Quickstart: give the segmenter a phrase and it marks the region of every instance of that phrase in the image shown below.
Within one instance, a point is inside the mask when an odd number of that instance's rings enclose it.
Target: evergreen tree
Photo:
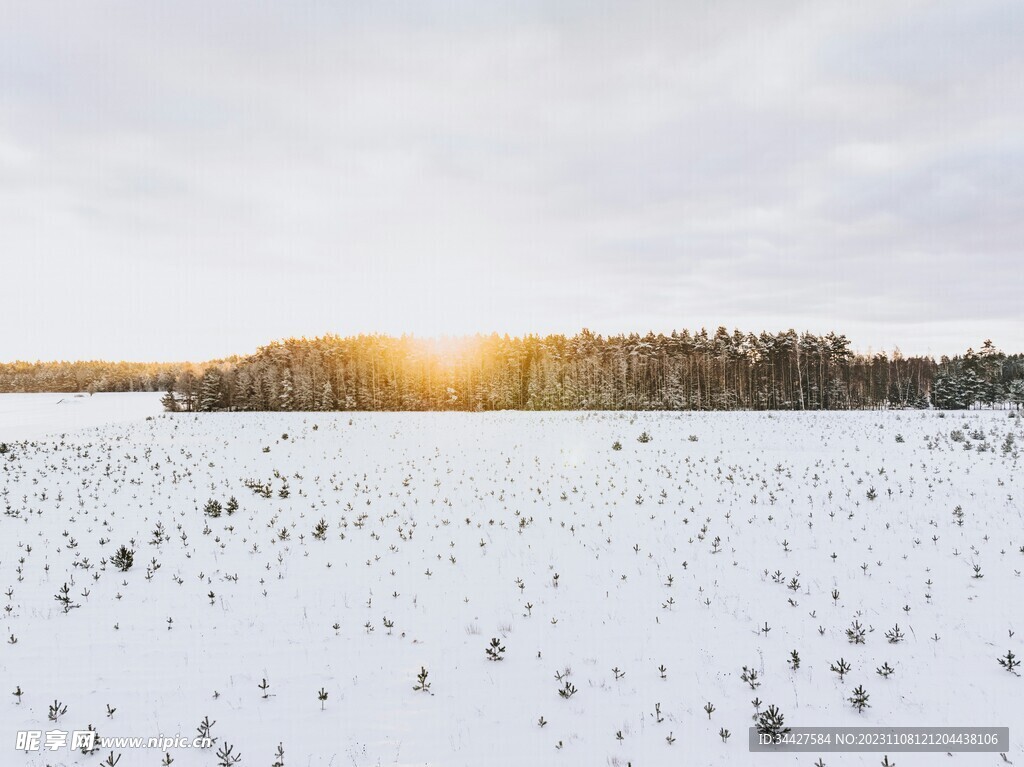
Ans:
[[[217,410],[221,408],[222,389],[222,378],[219,370],[215,367],[210,367],[203,375],[201,380],[198,407],[199,411],[208,412]]]
[[[1011,381],[1007,388],[1007,398],[1009,402],[1013,404],[1019,409],[1024,405],[1024,379],[1019,378]]]
[[[335,409],[335,399],[333,389],[329,380],[325,380],[321,388],[317,409],[323,411],[329,411]]]
[[[280,378],[280,382],[278,390],[278,405],[277,409],[284,411],[290,411],[294,409],[294,395],[292,378],[292,374],[290,368],[285,368]]]
[[[173,385],[170,386],[168,386],[167,391],[161,399],[161,403],[166,412],[180,412],[180,406],[174,392]]]
[[[311,377],[308,373],[303,373],[297,377],[294,395],[295,409],[302,411],[309,411],[314,410],[314,395]]]

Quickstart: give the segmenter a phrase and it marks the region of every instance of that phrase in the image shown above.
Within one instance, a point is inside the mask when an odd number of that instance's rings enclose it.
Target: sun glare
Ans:
[[[454,367],[461,363],[474,344],[474,337],[446,336],[421,339],[420,343],[426,354],[434,359],[443,367]]]

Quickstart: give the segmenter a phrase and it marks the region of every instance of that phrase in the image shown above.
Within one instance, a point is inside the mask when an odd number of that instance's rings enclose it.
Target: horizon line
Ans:
[[[483,332],[418,335],[414,330],[398,333],[367,331],[345,334],[329,331],[314,335],[280,336],[259,345],[247,352],[235,352],[205,359],[166,360],[156,359],[72,358],[28,359],[20,358],[0,360],[0,365],[95,364],[170,365],[206,365],[227,362],[256,354],[262,349],[291,341],[312,341],[329,338],[354,339],[378,337],[399,340],[408,339],[426,343],[447,343],[486,339],[495,337],[509,340],[542,339],[554,337],[575,338],[585,333],[604,339],[637,336],[642,338],[649,336],[669,338],[676,334],[697,335],[703,333],[713,336],[721,329],[725,329],[730,336],[738,332],[745,336],[767,334],[778,335],[792,332],[800,336],[809,335],[820,337],[832,334],[846,338],[850,345],[850,351],[858,355],[881,354],[887,356],[897,352],[906,357],[930,358],[955,357],[977,347],[971,346],[951,353],[917,352],[905,353],[897,342],[889,350],[884,347],[875,350],[870,344],[862,350],[844,333],[834,330],[819,332],[806,329],[797,331],[794,327],[773,331],[763,328],[757,332],[719,325],[713,329],[703,326],[697,329],[675,328],[668,331],[622,331],[614,333],[595,332],[584,326],[572,333],[531,331],[526,333],[514,333],[494,331]],[[1023,352],[1006,352],[994,343],[997,349],[1008,355],[1020,354]],[[980,343],[993,340],[985,337]]]

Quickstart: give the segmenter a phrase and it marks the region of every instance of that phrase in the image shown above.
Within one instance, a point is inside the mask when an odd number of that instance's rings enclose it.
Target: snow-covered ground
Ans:
[[[1024,421],[1004,413],[870,413],[470,414],[163,414],[12,446],[0,459],[0,584],[4,643],[0,647],[0,765],[100,764],[104,754],[16,752],[15,731],[96,727],[103,736],[193,735],[206,716],[218,741],[211,751],[170,751],[175,767],[220,764],[215,752],[230,744],[242,767],[272,765],[280,742],[286,767],[368,765],[814,765],[878,765],[883,754],[749,754],[745,735],[755,710],[777,705],[790,725],[1010,726],[1010,761],[1024,766],[1024,680],[997,664],[1008,650],[1024,657],[1024,491],[1018,455]],[[900,754],[889,754],[895,765],[1003,765],[1000,754]],[[126,749],[119,767],[160,764],[163,753]],[[120,545],[134,550],[134,566],[121,573],[110,560]],[[859,714],[847,700],[860,684],[871,705]],[[66,613],[55,597],[66,582],[74,606]],[[852,668],[843,680],[829,668],[842,657]],[[484,653],[494,637],[505,650],[495,662]],[[429,691],[414,690],[421,667],[428,671]],[[68,711],[51,723],[47,709],[56,701]],[[847,638],[854,621],[863,628],[863,644]],[[222,504],[219,518],[203,514],[211,499]],[[744,665],[758,674],[749,684],[741,679]]]
[[[141,392],[137,393],[99,393],[92,395],[81,393],[52,393],[0,394],[0,441],[40,438],[45,435],[71,432],[90,427],[141,420],[147,416],[159,414],[163,409],[160,404],[162,393]]]

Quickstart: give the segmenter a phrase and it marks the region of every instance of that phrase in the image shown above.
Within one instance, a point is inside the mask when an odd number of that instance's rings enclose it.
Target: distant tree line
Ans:
[[[184,363],[151,363],[88,361],[57,361],[53,362],[24,362],[0,363],[0,393],[25,392],[111,392],[164,391],[187,372],[200,376],[207,366]]]
[[[358,410],[727,410],[731,409],[794,410],[933,407],[959,409],[977,406],[1020,406],[1024,401],[1024,354],[1004,355],[990,342],[953,358],[853,353],[845,335],[787,332],[753,334],[719,328],[713,332],[602,336],[585,330],[574,336],[475,336],[452,341],[378,335],[292,339],[270,343],[250,355],[205,363],[49,362],[0,364],[0,392],[163,391],[165,409],[188,411],[243,410],[259,411]]]
[[[1004,355],[988,341],[978,351],[951,358],[853,353],[845,335],[786,332],[753,334],[719,328],[716,332],[600,336],[585,330],[574,336],[476,336],[449,342],[377,335],[284,340],[262,347],[255,354],[178,375],[163,400],[167,410],[205,411],[224,410],[282,411],[377,410],[408,411],[435,410],[800,410],[928,407],[1019,406],[1024,402],[1024,355]]]

